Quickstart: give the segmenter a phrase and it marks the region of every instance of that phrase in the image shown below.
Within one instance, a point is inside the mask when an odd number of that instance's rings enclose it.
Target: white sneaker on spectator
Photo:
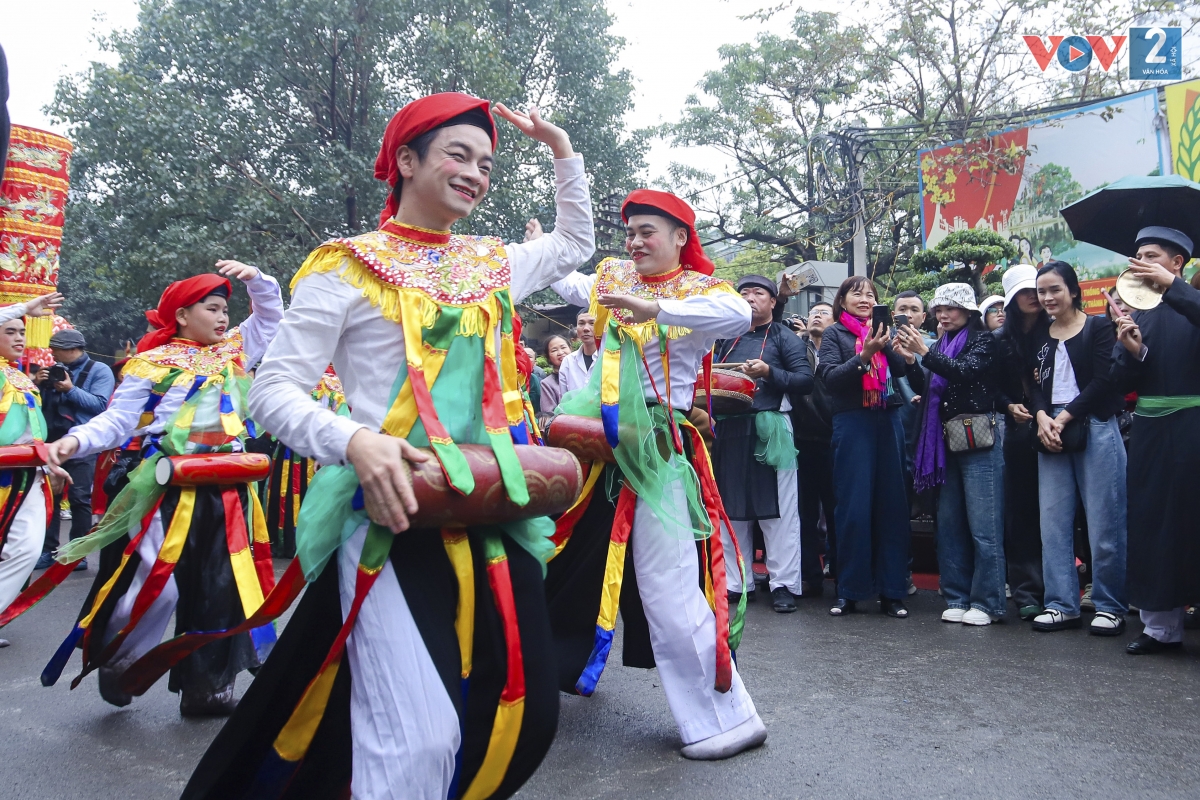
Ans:
[[[1070,616],[1056,609],[1047,609],[1042,613],[1034,618],[1032,626],[1035,630],[1044,631],[1055,631],[1082,627],[1082,621],[1079,615]]]
[[[1094,635],[1107,636],[1116,636],[1123,632],[1126,624],[1123,618],[1108,612],[1096,612],[1096,613],[1089,627],[1089,633]]]
[[[964,613],[962,617],[961,622],[966,625],[979,626],[986,626],[999,619],[998,617],[994,617],[985,612],[975,608],[971,608]]]
[[[958,608],[947,608],[941,616],[941,621],[949,623],[961,623],[967,610]]]

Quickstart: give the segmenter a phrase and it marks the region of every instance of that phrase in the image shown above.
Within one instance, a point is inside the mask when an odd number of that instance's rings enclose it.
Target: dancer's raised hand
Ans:
[[[550,146],[556,160],[575,157],[568,134],[562,129],[543,119],[536,107],[531,107],[527,113],[511,110],[502,103],[496,103],[493,107],[497,114],[514,125],[527,136]]]

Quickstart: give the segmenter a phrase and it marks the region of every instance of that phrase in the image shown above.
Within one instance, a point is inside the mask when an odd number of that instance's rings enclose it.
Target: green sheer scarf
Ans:
[[[785,416],[781,411],[761,411],[756,414],[755,422],[757,437],[755,452],[755,460],[773,467],[777,470],[787,470],[796,469],[798,452],[794,445],[794,440]]]
[[[638,497],[649,506],[665,530],[676,538],[707,538],[714,532],[702,501],[698,478],[694,468],[685,455],[674,452],[665,408],[660,405],[648,406],[643,393],[641,353],[635,339],[623,335],[620,347],[620,364],[618,418],[618,444],[614,449],[614,456],[622,476]],[[598,362],[585,386],[566,394],[559,404],[558,413],[595,418],[601,417],[601,393],[602,367]],[[677,493],[681,491],[686,504],[687,517],[680,518]],[[676,424],[681,424],[685,419],[679,411],[672,411]]]
[[[306,577],[310,582],[317,578],[334,552],[367,520],[366,509],[354,509],[355,499],[360,486],[353,466],[331,465],[318,470],[308,488],[296,525],[296,551]],[[482,413],[484,377],[482,366],[486,354],[483,339],[478,336],[454,336],[447,351],[446,359],[430,391],[439,418],[453,441],[460,444],[491,444],[485,428]],[[503,531],[541,563],[544,569],[556,549],[550,538],[554,533],[554,524],[547,516],[487,527],[489,531]],[[429,447],[429,440],[422,422],[418,417],[406,440],[417,447]],[[387,407],[391,407],[408,377],[407,362],[401,366],[392,386]]]
[[[188,440],[197,411],[202,405],[220,409],[221,393],[228,390],[233,410],[221,416],[236,416],[243,431],[237,438],[243,438],[247,396],[251,380],[248,376],[236,374],[231,362],[218,376],[207,379],[199,389],[192,392],[167,422],[157,447],[129,476],[129,482],[113,500],[97,528],[88,535],[71,541],[59,548],[55,556],[59,563],[68,564],[99,550],[130,532],[140,528],[141,521],[155,508],[168,487],[159,485],[155,476],[156,465],[164,455],[182,455],[188,451]],[[174,369],[151,389],[152,394],[164,395],[184,371]],[[232,452],[232,443],[215,448],[214,452]]]

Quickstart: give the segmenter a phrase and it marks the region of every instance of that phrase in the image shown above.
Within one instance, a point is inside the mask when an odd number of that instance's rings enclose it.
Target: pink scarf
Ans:
[[[888,365],[885,353],[881,350],[872,357],[869,370],[862,376],[863,408],[881,408],[885,406],[887,394]],[[855,351],[857,356],[862,353],[865,341],[870,332],[869,323],[860,320],[847,312],[843,311],[838,321],[856,337]]]

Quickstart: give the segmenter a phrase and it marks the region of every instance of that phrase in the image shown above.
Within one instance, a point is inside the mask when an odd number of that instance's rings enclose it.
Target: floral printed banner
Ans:
[[[1019,255],[1013,262],[1037,265],[1051,259],[1068,261],[1084,280],[1114,276],[1128,264],[1124,256],[1073,239],[1058,209],[1124,176],[1163,174],[1167,143],[1154,124],[1159,112],[1156,90],[1149,90],[1073,110],[977,140],[950,143],[918,153],[924,245],[931,248],[953,230],[986,227],[1006,236],[1018,247]]]

